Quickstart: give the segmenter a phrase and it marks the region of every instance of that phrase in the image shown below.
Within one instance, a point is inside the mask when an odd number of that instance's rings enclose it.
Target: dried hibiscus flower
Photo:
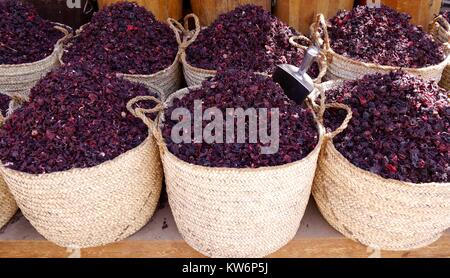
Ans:
[[[219,73],[214,77],[203,82],[201,88],[192,90],[181,99],[175,98],[172,105],[165,111],[165,120],[162,128],[163,136],[171,153],[183,160],[193,164],[211,167],[246,168],[255,168],[288,164],[303,159],[317,146],[319,138],[318,129],[311,110],[297,105],[287,98],[280,86],[267,77],[238,70],[227,70]],[[246,139],[238,143],[238,116],[233,117],[231,122],[236,127],[233,131],[223,118],[223,126],[223,143],[216,142],[211,144],[204,140],[200,144],[195,139],[195,120],[189,123],[191,132],[184,132],[190,138],[189,142],[175,142],[172,136],[173,129],[180,121],[176,116],[174,121],[172,115],[179,108],[186,108],[194,115],[195,103],[198,99],[202,103],[202,112],[206,113],[207,109],[214,108],[220,110],[225,118],[230,112],[227,108],[257,109],[266,108],[268,113],[267,118],[267,126],[262,125],[259,121],[263,114],[255,114],[254,122],[258,122],[259,128],[266,127],[271,136],[275,136],[272,129],[273,109],[277,109],[279,133],[275,140],[279,140],[279,150],[271,154],[263,154],[262,149],[271,143],[262,142],[261,138],[262,132],[258,133],[259,139],[254,142],[250,140],[249,131],[251,124],[250,120],[245,121]],[[228,142],[225,133],[234,134],[234,140]],[[201,123],[204,130],[208,124],[206,120]]]
[[[353,111],[353,118],[345,131],[334,139],[334,145],[348,160],[358,167],[382,176],[402,181],[418,183],[441,182],[448,182],[450,173],[450,102],[446,91],[440,88],[436,83],[425,81],[420,78],[399,71],[384,75],[378,74],[366,76],[360,80],[350,81],[345,81],[341,88],[326,91],[328,101],[339,102],[349,105]],[[346,114],[341,111],[332,109],[326,112],[326,126],[333,129],[340,125]]]
[[[127,102],[136,96],[147,95],[156,96],[156,93],[149,90],[143,85],[127,81],[108,73],[104,74],[97,66],[84,64],[76,66],[67,66],[51,72],[32,89],[30,101],[13,113],[0,130],[0,159],[5,166],[15,170],[33,174],[49,173],[68,170],[74,168],[85,168],[95,166],[112,159],[141,144],[148,137],[148,129],[143,123],[128,112],[126,108]],[[147,105],[156,105],[150,101]]]
[[[0,2],[0,64],[19,64],[35,62],[43,59],[51,55],[58,40],[64,36],[63,33],[54,28],[55,25],[49,21],[43,19],[38,15],[36,10],[29,4],[16,0],[5,0]]]
[[[331,42],[331,48],[337,53],[347,57],[365,62],[397,67],[420,68],[435,65],[440,63],[445,59],[444,48],[442,44],[433,40],[432,36],[426,33],[421,27],[413,25],[410,21],[411,17],[406,14],[398,12],[388,7],[384,6],[380,8],[372,8],[365,6],[358,6],[352,10],[339,12],[336,16],[330,19],[328,29]]]
[[[152,13],[134,3],[122,2],[111,5],[95,14],[90,23],[84,27],[81,33],[70,41],[63,57],[65,63],[74,63],[85,62],[107,65],[106,70],[128,74],[153,74],[169,67],[174,61],[177,55],[178,47],[174,33],[169,26],[158,21]]]

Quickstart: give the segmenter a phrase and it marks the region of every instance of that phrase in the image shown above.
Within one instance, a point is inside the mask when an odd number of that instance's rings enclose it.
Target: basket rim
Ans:
[[[354,171],[360,173],[361,175],[368,176],[372,179],[374,179],[381,183],[386,184],[392,185],[398,187],[398,186],[418,188],[423,187],[434,187],[441,188],[448,187],[450,190],[450,183],[438,183],[434,182],[430,183],[419,183],[405,182],[390,178],[385,178],[379,175],[363,169],[355,165],[346,158],[341,152],[337,150],[332,139],[322,148],[324,149],[329,148],[343,161],[347,164],[346,166],[351,168]],[[338,87],[343,85],[342,84],[346,81],[342,80],[336,80],[332,81],[328,81],[321,84],[318,86],[328,86],[332,87],[334,86]],[[324,87],[325,91],[326,93],[326,89]]]
[[[213,70],[201,68],[194,66],[187,61],[187,56],[186,51],[182,51],[180,55],[181,63],[182,63],[184,68],[194,72],[214,76],[217,74],[218,70]],[[250,72],[252,72],[265,76],[272,76],[270,73],[266,72],[257,72],[250,70]],[[315,84],[319,84],[322,82],[317,78],[313,80]],[[320,64],[319,67],[320,69]]]
[[[115,73],[124,77],[141,78],[154,78],[164,74],[167,72],[171,71],[173,69],[178,66],[179,58],[182,52],[182,50],[178,45],[178,50],[176,54],[172,63],[167,67],[157,72],[150,74],[131,74],[119,72]],[[60,54],[59,52],[58,58],[59,62],[62,66],[66,65],[63,60],[63,56],[67,51],[66,49],[69,44],[70,46],[70,41],[68,41],[63,45],[62,46],[62,50]],[[89,23],[87,23],[83,25],[77,30],[76,29],[76,34],[72,39],[78,36],[82,31]]]
[[[41,174],[32,174],[12,169],[7,167],[0,161],[0,172],[4,173],[5,172],[10,173],[14,175],[29,179],[38,179],[47,178],[47,179],[65,176],[66,175],[76,175],[94,172],[98,171],[102,168],[109,166],[115,163],[119,162],[126,157],[134,155],[139,152],[148,144],[154,139],[152,132],[148,129],[148,135],[145,140],[135,147],[125,152],[114,158],[94,166],[85,168],[72,168],[68,170]]]
[[[446,30],[445,28],[440,21],[436,21],[437,22],[433,22],[438,25],[442,30],[443,31],[448,35],[450,36],[450,30]],[[439,15],[435,17],[435,21],[436,19],[440,19],[438,18],[441,17],[446,20],[443,16]]]
[[[65,35],[63,31],[56,29],[57,30],[64,34],[64,36],[57,41],[54,46],[51,54],[44,58],[43,59],[28,63],[16,64],[0,64],[0,70],[2,69],[6,69],[13,68],[18,67],[16,68],[23,67],[34,66],[39,64],[44,63],[52,59],[54,55],[57,55],[59,51],[59,47],[62,47],[62,43],[70,34],[69,32],[69,35]],[[54,26],[56,27],[60,27],[62,26],[68,30],[70,30],[70,27],[60,23],[51,22],[56,25]]]
[[[317,126],[318,135],[318,139],[317,144],[313,150],[305,157],[300,160],[285,164],[281,165],[273,166],[267,166],[255,168],[239,168],[217,167],[212,167],[193,164],[185,161],[177,157],[169,151],[163,137],[163,142],[160,147],[164,150],[162,155],[163,157],[167,155],[170,159],[175,160],[179,163],[188,167],[195,170],[213,170],[217,172],[232,172],[240,174],[248,174],[257,173],[263,171],[276,171],[289,168],[303,163],[308,160],[311,160],[315,155],[319,153],[322,147],[324,141],[325,135],[325,130],[321,124],[317,120],[315,113],[313,111],[313,115]],[[182,96],[186,94],[191,90],[200,88],[202,85],[197,85],[181,89],[177,91],[170,95],[168,99],[164,103],[165,107],[174,98],[178,96]],[[158,132],[161,132],[161,126],[163,122],[163,112],[157,119]]]
[[[412,72],[419,73],[429,71],[438,68],[447,66],[450,62],[450,49],[448,46],[444,51],[445,55],[445,59],[439,63],[425,67],[416,68],[404,67],[398,67],[378,64],[370,62],[364,62],[336,53],[331,47],[326,51],[334,57],[336,57],[356,66],[360,66],[376,70],[384,70],[388,71],[403,70],[408,72]],[[331,65],[333,62],[331,60]]]
[[[200,72],[204,74],[216,75],[217,74],[217,70],[205,69],[193,66],[187,60],[187,55],[185,51],[182,51],[181,56],[181,61],[183,65],[184,66],[190,69],[190,70]]]

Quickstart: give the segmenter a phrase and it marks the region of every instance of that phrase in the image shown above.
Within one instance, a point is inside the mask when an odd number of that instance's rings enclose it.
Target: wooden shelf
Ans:
[[[101,247],[82,249],[79,254],[73,254],[71,250],[59,247],[47,241],[41,236],[36,231],[23,216],[19,215],[8,225],[0,231],[0,257],[18,257],[22,258],[37,257],[52,257],[63,258],[72,255],[88,258],[106,257],[111,258],[123,257],[128,258],[197,258],[203,256],[186,244],[177,230],[175,223],[167,204],[157,211],[151,221],[140,231],[125,241]],[[270,257],[279,258],[325,258],[334,257],[345,258],[349,257],[366,258],[372,256],[379,257],[366,247],[351,240],[345,238],[331,227],[322,217],[318,211],[313,201],[311,201],[296,237],[293,241]],[[450,258],[450,229],[439,241],[428,247],[412,251],[396,252],[381,251],[381,257],[397,258],[401,257],[414,258],[418,257],[435,258]]]

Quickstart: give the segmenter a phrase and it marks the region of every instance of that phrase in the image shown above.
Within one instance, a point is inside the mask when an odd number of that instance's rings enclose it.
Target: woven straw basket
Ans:
[[[155,86],[161,88],[162,92],[161,99],[166,99],[169,95],[177,90],[181,87],[181,66],[179,62],[181,51],[179,50],[172,64],[167,68],[163,70],[150,75],[140,74],[117,74],[130,81],[144,84],[150,87]],[[64,46],[64,50],[59,54],[59,61],[61,65],[64,65],[63,58],[65,52],[67,48],[71,43],[70,39]],[[76,32],[75,37],[78,36],[89,23],[87,23],[79,28]],[[177,42],[181,42],[180,34],[175,29],[174,31],[176,36]]]
[[[4,177],[0,177],[0,228],[2,228],[11,218],[16,212],[18,208],[16,203],[7,186],[3,178]],[[5,116],[0,113],[0,127],[3,123],[14,110],[21,106],[21,105],[24,100],[17,97],[14,97],[10,102],[8,111]]]
[[[323,52],[326,54],[328,63],[328,71],[325,77],[328,80],[336,80],[340,79],[349,80],[353,80],[358,79],[368,74],[381,73],[386,73],[400,69],[413,75],[420,76],[424,79],[437,81],[441,80],[442,75],[445,68],[450,62],[450,49],[449,44],[445,44],[445,60],[436,65],[420,68],[404,68],[389,66],[385,66],[372,63],[367,63],[348,58],[333,51],[330,44],[330,40],[327,29],[327,24],[323,14],[318,14],[316,22],[311,25],[311,32],[313,35],[313,40],[316,44],[323,45]],[[319,29],[323,30],[324,35],[322,40]]]
[[[171,154],[164,142],[160,130],[154,131],[158,140],[165,173],[169,202],[179,231],[188,244],[201,253],[210,257],[263,257],[276,251],[293,239],[298,229],[310,196],[311,187],[315,172],[323,134],[323,128],[319,125],[320,135],[320,141],[317,146],[307,157],[300,161],[282,166],[251,169],[216,168],[193,165],[183,161]],[[181,98],[199,86],[183,89],[173,94],[166,102],[165,107],[169,107],[175,98]],[[141,113],[139,116],[145,123],[150,121]],[[164,120],[162,115],[159,122],[161,125]]]
[[[440,15],[431,23],[430,28],[430,32],[436,40],[442,43],[449,43],[450,41],[450,31],[446,31],[450,29],[450,25],[445,18],[441,15]],[[450,90],[450,66],[447,66],[444,70],[439,85],[447,90]]]
[[[24,215],[37,230],[41,234],[47,239],[61,246],[71,248],[84,248],[98,246],[122,240],[142,228],[149,220],[153,214],[158,203],[162,186],[162,168],[157,145],[153,136],[149,130],[149,136],[141,145],[111,160],[94,167],[39,175],[35,175],[19,172],[0,165],[0,171]]]
[[[11,218],[13,217],[17,210],[18,209],[13,197],[9,191],[5,182],[2,177],[1,179],[0,177],[0,228],[1,228],[8,223]]]
[[[324,143],[313,188],[313,195],[322,214],[331,225],[345,236],[349,238],[376,249],[393,250],[409,250],[429,245],[438,239],[444,231],[450,227],[450,183],[443,183],[415,184],[383,178],[355,166],[344,157],[334,146],[332,139],[339,133],[335,133],[325,137]],[[332,81],[321,84],[324,90],[339,86],[343,83]]]
[[[191,87],[201,85],[202,82],[208,78],[216,75],[217,71],[199,68],[192,65],[187,61],[186,48],[196,40],[201,30],[200,23],[197,16],[194,14],[190,14],[186,20],[185,18],[184,26],[177,22],[172,24],[182,33],[185,34],[185,41],[181,44],[180,49],[181,51],[180,56],[183,67],[184,76],[187,84]],[[319,61],[319,65],[320,71],[319,76],[313,81],[316,83],[320,83],[322,79],[325,75],[327,71],[327,64],[325,55],[321,54]],[[308,38],[304,36],[295,36],[290,39],[290,43],[294,46],[305,50],[308,48],[296,42],[296,40],[302,40],[310,42]],[[188,21],[189,18],[195,18],[195,29],[193,32],[189,32],[188,27],[189,26]],[[267,73],[259,73],[267,76]]]
[[[71,28],[62,24],[54,23],[56,29],[64,33],[64,37],[57,42],[51,55],[41,60],[31,63],[12,65],[0,65],[0,91],[4,92],[11,96],[19,96],[24,97],[28,96],[30,90],[36,83],[40,79],[55,67],[59,65],[58,57],[62,49],[63,42],[71,36]]]

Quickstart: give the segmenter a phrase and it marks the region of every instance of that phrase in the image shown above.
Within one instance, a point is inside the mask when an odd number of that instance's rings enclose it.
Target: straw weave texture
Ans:
[[[200,23],[197,16],[191,13],[187,19],[186,17],[184,27],[180,24],[173,24],[174,28],[178,29],[180,33],[184,34],[184,39],[182,43],[180,48],[181,52],[180,55],[181,63],[183,66],[183,71],[186,82],[189,87],[201,85],[202,82],[208,78],[215,76],[218,72],[215,70],[211,70],[199,68],[192,65],[187,61],[187,57],[186,50],[197,38],[202,28],[201,29]],[[325,75],[327,71],[327,63],[325,55],[321,55],[318,59],[318,61],[320,72],[318,77],[313,81],[316,83],[321,83],[322,79]],[[307,47],[299,44],[294,40],[300,39],[308,41],[310,40],[304,36],[295,36],[290,39],[290,43],[295,47],[305,50],[307,49]],[[194,18],[196,23],[195,26],[195,30],[191,32],[188,29],[188,21],[190,18]],[[265,76],[269,75],[266,73],[258,73]]]
[[[61,246],[75,249],[99,246],[122,240],[142,228],[149,220],[156,208],[162,187],[163,170],[155,138],[149,129],[149,135],[145,141],[135,148],[111,160],[94,167],[37,175],[25,173],[10,169],[0,163],[0,172],[25,216],[41,235],[47,239]],[[9,113],[20,105],[20,100],[12,99]],[[162,90],[155,86],[148,86],[161,98]]]
[[[130,81],[144,84],[149,87],[156,86],[162,90],[161,99],[165,99],[172,93],[179,89],[181,86],[181,79],[182,75],[181,66],[179,60],[181,51],[179,50],[172,64],[167,68],[153,74],[129,74],[119,73],[118,75]],[[71,40],[67,40],[67,41],[63,47],[63,49],[58,56],[59,62],[62,65],[64,65],[63,58],[67,48],[72,44]],[[79,28],[76,32],[75,37],[78,36],[89,23],[87,23]],[[178,38],[179,34],[175,33]]]
[[[119,241],[129,236],[137,231],[147,223],[153,214],[159,199],[162,183],[162,168],[155,139],[150,135],[141,145],[112,160],[91,168],[81,169],[75,169],[67,171],[41,175],[33,175],[19,172],[0,165],[0,170],[6,182],[24,215],[38,231],[42,235],[47,239],[63,247],[76,248],[83,248],[97,246]]]
[[[18,208],[16,203],[7,186],[2,176],[0,178],[0,228],[2,228],[11,218],[16,212]],[[0,113],[0,127],[13,111],[21,106],[24,100],[20,99],[14,96],[10,102],[8,110],[5,116]]]
[[[385,74],[400,69],[411,74],[421,77],[426,80],[433,80],[439,82],[446,67],[450,62],[450,49],[448,44],[445,45],[445,59],[439,64],[421,68],[405,68],[389,66],[363,62],[348,58],[333,51],[330,45],[330,39],[328,35],[327,26],[323,15],[320,13],[317,17],[317,21],[311,26],[311,31],[313,35],[313,40],[317,44],[323,45],[323,52],[326,54],[328,63],[328,71],[325,77],[326,80],[336,80],[340,79],[349,80],[353,80],[361,78],[365,75],[379,73]],[[319,30],[319,26],[325,32],[322,40]]]
[[[64,37],[57,42],[51,55],[39,61],[31,63],[12,65],[0,65],[0,91],[12,96],[17,96],[24,97],[28,96],[30,89],[44,76],[55,67],[59,66],[59,62],[58,58],[62,50],[62,43],[70,37],[71,28],[67,26],[58,23],[54,23],[56,29],[64,33]]]
[[[450,41],[450,31],[446,30],[450,30],[450,25],[445,18],[441,15],[440,15],[431,23],[430,28],[430,32],[436,40],[442,43],[449,43]],[[450,66],[447,66],[444,70],[439,85],[447,90],[450,90]]]
[[[160,136],[160,147],[166,180],[169,201],[178,229],[188,244],[201,253],[210,257],[264,257],[276,251],[292,240],[298,229],[310,196],[310,192],[321,144],[321,139],[316,148],[303,160],[293,163],[277,167],[270,167],[255,169],[239,169],[206,167],[189,164],[179,159],[170,153]],[[190,92],[187,88],[174,93],[167,101],[165,106],[169,106],[175,97],[180,98]]]
[[[409,250],[429,245],[438,239],[446,229],[450,228],[450,183],[439,184],[435,183],[421,184],[414,184],[390,179],[386,179],[357,167],[347,160],[333,145],[332,137],[325,136],[324,144],[319,160],[317,172],[314,182],[313,195],[322,214],[331,225],[344,235],[367,246],[387,250]],[[331,82],[322,83],[322,88],[326,90],[338,86],[343,82]]]
[[[17,206],[11,194],[8,189],[6,184],[3,179],[4,178],[0,178],[0,228],[1,228],[8,223],[8,222],[16,212],[17,210]]]

